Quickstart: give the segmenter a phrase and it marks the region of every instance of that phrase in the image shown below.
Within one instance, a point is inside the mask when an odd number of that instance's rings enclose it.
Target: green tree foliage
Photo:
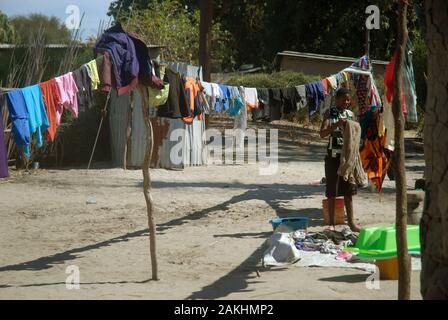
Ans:
[[[231,59],[238,65],[245,63],[265,64],[272,62],[276,52],[286,50],[359,57],[365,53],[365,21],[368,16],[365,12],[366,8],[373,1],[363,0],[358,1],[296,0],[242,0],[215,0],[215,20],[220,22],[225,30],[229,31],[232,36],[233,55]],[[389,59],[395,44],[396,26],[396,2],[387,0],[379,0],[374,3],[380,10],[380,30],[371,30],[370,56],[375,59]],[[410,35],[412,38],[419,28],[415,13],[411,9],[408,16]]]
[[[5,14],[0,11],[0,43],[14,43],[15,39],[15,31],[13,26],[8,18]]]
[[[113,17],[117,20],[120,17],[127,16],[133,11],[138,11],[143,9],[147,9],[151,0],[118,0],[112,2],[109,7],[108,15]]]
[[[145,9],[134,11],[127,17],[117,17],[118,20],[122,22],[125,30],[137,33],[149,44],[165,45],[168,47],[163,50],[163,59],[169,61],[181,61],[198,64],[199,32],[199,9],[189,10],[182,5],[179,1],[171,0],[167,0],[158,2],[154,1]],[[212,53],[215,59],[222,60],[227,51],[225,45],[228,40],[226,33],[221,31],[219,24],[215,24],[213,28],[214,42],[214,49]]]
[[[65,44],[71,42],[71,32],[58,18],[53,16],[51,17],[40,14],[31,14],[27,16],[16,16],[10,19],[16,31],[16,41],[21,44],[28,43],[31,37],[35,37],[39,29],[43,27],[45,34],[45,43],[50,43],[57,44],[61,43]]]

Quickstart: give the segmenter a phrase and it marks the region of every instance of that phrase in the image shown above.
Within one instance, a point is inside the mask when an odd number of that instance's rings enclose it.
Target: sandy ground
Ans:
[[[278,215],[301,214],[311,217],[311,227],[318,229],[322,224],[321,202],[324,196],[324,186],[314,183],[325,175],[323,161],[325,146],[314,131],[302,128],[271,125],[280,129],[279,172],[273,176],[259,176],[258,165],[243,165],[191,167],[183,171],[151,170],[157,227],[157,246],[160,281],[149,281],[151,274],[146,209],[142,191],[142,171],[98,167],[88,172],[82,169],[43,169],[27,173],[12,172],[12,178],[0,181],[0,299],[397,299],[397,281],[381,281],[380,290],[369,290],[364,283],[369,274],[356,269],[291,267],[264,269],[259,264],[272,229],[268,221]],[[357,220],[363,226],[394,222],[395,184],[386,178],[381,196],[367,188],[360,190],[354,204]],[[408,188],[413,189],[415,179],[422,177],[424,166],[423,155],[410,146],[408,150],[407,167]],[[67,276],[66,268],[72,264],[80,268],[80,290],[68,290],[65,284]],[[419,272],[412,272],[411,299],[420,299]]]

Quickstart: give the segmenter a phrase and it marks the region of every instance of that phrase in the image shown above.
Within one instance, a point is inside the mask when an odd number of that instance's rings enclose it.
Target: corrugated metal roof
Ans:
[[[285,51],[277,53],[277,56],[285,56],[298,57],[316,59],[334,61],[350,62],[354,62],[358,60],[359,58],[348,57],[340,56],[328,55],[309,53],[290,51]],[[387,65],[389,61],[376,60],[372,60],[373,65],[374,64]]]

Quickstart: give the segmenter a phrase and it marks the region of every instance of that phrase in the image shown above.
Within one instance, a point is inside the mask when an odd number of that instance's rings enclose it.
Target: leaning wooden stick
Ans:
[[[140,93],[142,98],[142,113],[145,126],[146,138],[146,146],[144,162],[142,167],[143,177],[143,190],[147,207],[148,223],[150,239],[150,249],[152,272],[152,280],[158,280],[158,270],[156,250],[156,233],[153,200],[150,192],[151,184],[149,169],[153,146],[153,138],[152,125],[149,116],[149,109],[147,91],[144,86],[139,86]]]
[[[401,0],[399,4],[399,14],[397,20],[398,24],[398,28],[397,46],[396,50],[397,58],[394,71],[394,93],[392,107],[394,117],[395,131],[395,153],[393,157],[393,162],[396,169],[395,175],[396,189],[396,236],[399,277],[398,286],[398,300],[410,300],[410,294],[411,266],[411,260],[408,252],[407,243],[407,190],[405,164],[404,131],[404,125],[405,121],[402,109],[402,99],[401,94],[403,90],[403,67],[405,55],[405,48],[408,35],[406,25],[407,1]]]

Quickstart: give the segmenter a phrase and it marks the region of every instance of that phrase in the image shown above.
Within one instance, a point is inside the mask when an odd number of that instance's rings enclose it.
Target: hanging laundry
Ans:
[[[270,117],[269,95],[269,90],[265,88],[257,88],[257,94],[259,102],[259,108],[257,109],[252,109],[252,116],[254,120],[262,120],[269,121]]]
[[[117,91],[119,96],[129,91],[138,84],[139,66],[135,45],[131,38],[125,33],[120,24],[117,23],[115,26],[105,31],[96,44],[94,50],[96,54],[102,54],[105,52],[109,52],[112,62]],[[130,85],[130,88],[122,89],[129,85]]]
[[[190,116],[190,112],[187,100],[185,93],[185,79],[179,73],[175,72],[170,69],[166,69],[164,77],[164,81],[169,83],[170,87],[167,102],[163,105],[159,106],[157,109],[157,114],[159,117],[176,118],[182,118]]]
[[[136,34],[131,32],[125,33],[130,37],[135,47],[136,57],[138,62],[139,68],[138,75],[139,83],[143,84],[144,86],[148,86],[159,90],[163,89],[164,85],[163,81],[158,77],[156,76],[153,64],[150,58],[149,51],[147,44]],[[190,76],[188,73],[184,76]],[[196,78],[196,76],[192,76],[190,77]]]
[[[269,107],[270,121],[280,120],[282,116],[283,112],[283,106],[282,91],[279,89],[269,89]]]
[[[324,89],[321,81],[316,81],[305,85],[306,92],[306,96],[308,100],[309,112],[310,116],[316,112],[323,102],[325,98],[324,95]]]
[[[163,89],[163,82],[154,75],[148,49],[145,43],[135,35],[130,33],[125,32],[120,24],[116,23],[113,27],[105,31],[96,44],[94,50],[96,54],[102,54],[105,52],[109,52],[112,62],[116,87],[119,96],[130,91],[140,82],[145,85],[159,89]]]
[[[238,88],[234,86],[229,86],[230,98],[230,107],[228,111],[228,114],[233,117],[239,115],[241,111],[244,107],[244,103]]]
[[[12,126],[12,132],[16,146],[20,148],[20,147],[24,147],[29,146],[30,142],[29,117],[27,109],[25,100],[23,95],[22,90],[16,90],[7,93],[8,108],[9,112],[9,116]]]
[[[387,150],[394,151],[395,140],[395,127],[392,109],[391,105],[385,97],[383,100],[384,101],[383,106],[383,113],[382,115],[384,124],[386,131],[386,142],[384,146]]]
[[[213,96],[215,97],[214,109],[218,114],[221,110],[221,102],[224,96],[224,94],[222,90],[218,84],[214,83],[212,83]]]
[[[338,87],[343,87],[349,89],[350,89],[350,84],[353,83],[349,80],[351,80],[351,75],[350,73],[345,71],[341,71],[336,75],[336,79],[338,83]]]
[[[226,111],[229,109],[230,105],[230,92],[228,86],[221,84],[219,84],[219,88],[220,88],[223,94],[221,98],[221,101],[222,111]]]
[[[7,149],[5,143],[4,133],[3,120],[3,115],[2,111],[4,103],[3,104],[3,99],[4,95],[2,94],[1,93],[0,100],[0,178],[5,178],[9,176],[8,167],[8,158]]]
[[[299,95],[300,99],[300,101],[298,104],[298,109],[300,110],[306,107],[307,103],[306,94],[306,90],[305,85],[300,85],[295,87],[298,95]]]
[[[329,82],[325,79],[323,79],[322,81],[321,79],[324,95],[325,96],[327,96],[329,93],[329,86],[330,86]]]
[[[204,98],[206,105],[205,113],[208,114],[209,114],[211,108],[214,107],[216,99],[215,98],[213,94],[213,89],[212,84],[208,82],[202,81],[201,84],[202,90],[205,97]]]
[[[53,79],[40,84],[41,90],[46,111],[49,123],[49,127],[46,133],[47,140],[54,141],[55,136],[57,128],[59,125],[56,114],[58,112],[62,113],[61,97],[60,96],[55,79]]]
[[[100,90],[104,92],[110,92],[111,88],[115,87],[115,83],[113,73],[113,68],[110,53],[106,50],[101,56],[97,57],[96,62],[97,60],[97,67],[100,84]]]
[[[379,111],[373,114],[370,126],[365,139],[363,140],[363,144],[360,150],[360,155],[364,170],[366,171],[369,179],[377,186],[378,192],[381,191],[383,182],[391,163],[391,157],[385,151],[384,147],[386,143],[386,136],[380,137],[378,133],[379,115]]]
[[[236,148],[244,148],[244,143],[246,134],[247,126],[247,108],[243,107],[238,115],[235,116],[234,121],[234,134],[235,144]],[[246,100],[245,92],[246,92],[245,88],[244,88],[240,86],[239,88],[239,92],[241,97],[243,101],[247,101]]]
[[[254,109],[258,108],[259,103],[258,100],[257,89],[255,88],[244,88],[244,90],[245,104],[247,109]]]
[[[295,87],[288,87],[290,88],[281,89],[283,100],[283,114],[289,114],[298,111],[298,105],[300,102],[302,98]]]
[[[183,117],[183,121],[186,123],[192,123],[194,118],[198,116],[198,120],[203,120],[202,116],[203,110],[203,105],[204,103],[200,94],[200,87],[194,78],[188,77],[187,76],[185,84],[185,93],[189,107],[190,115],[187,117]]]
[[[65,108],[70,110],[75,118],[79,117],[78,116],[78,104],[77,97],[78,89],[75,82],[72,71],[66,74],[55,78],[57,87],[59,92],[60,100],[60,104]],[[62,107],[56,110],[57,125],[59,126],[63,111]]]
[[[98,72],[97,64],[96,60],[92,60],[86,64],[85,65],[87,69],[88,75],[91,81],[91,86],[93,90],[97,90],[100,82],[100,80]]]
[[[73,72],[73,77],[76,85],[78,89],[77,97],[79,112],[84,112],[89,109],[93,106],[93,98],[92,83],[88,73],[88,69],[86,66],[82,66],[82,67],[74,71]]]
[[[208,82],[204,81],[201,81],[201,85],[203,90],[206,95],[212,97],[213,95],[213,91],[212,84]]]
[[[38,84],[21,89],[26,105],[28,113],[29,126],[30,136],[37,132],[37,140],[36,147],[40,149],[43,145],[43,138],[44,134],[49,127],[49,121],[47,116],[40,86]],[[25,155],[30,155],[29,146],[25,146]]]
[[[406,109],[407,109],[406,117],[406,121],[412,123],[418,123],[417,104],[417,97],[415,81],[414,72],[412,61],[412,56],[413,48],[411,40],[408,38],[406,47],[404,69],[404,73],[403,82],[404,80],[403,88],[405,96]]]
[[[330,86],[333,90],[337,90],[338,88],[338,84],[335,76],[333,75],[334,76],[327,77],[326,80],[328,82],[329,88]]]

